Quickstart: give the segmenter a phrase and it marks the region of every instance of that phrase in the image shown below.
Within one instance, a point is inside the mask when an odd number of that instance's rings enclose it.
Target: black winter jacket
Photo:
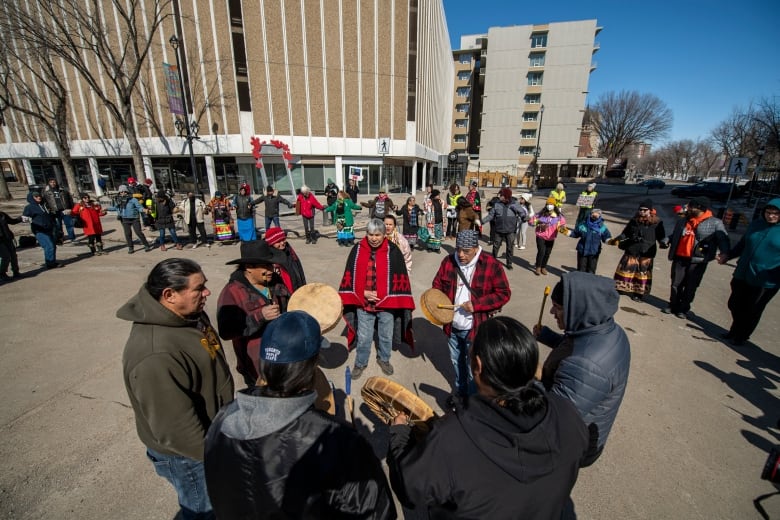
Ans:
[[[586,451],[588,440],[586,427],[571,403],[557,396],[546,394],[545,405],[542,410],[532,415],[517,415],[480,395],[469,398],[465,405],[454,403],[454,410],[435,423],[431,432],[418,444],[407,426],[391,426],[388,459],[392,486],[399,500],[407,507],[428,508],[429,518],[510,519],[558,519],[576,481],[581,461]]]
[[[9,242],[13,241],[14,237],[14,233],[10,230],[9,224],[18,224],[22,222],[22,218],[14,218],[3,212],[0,212],[0,241],[5,241]]]
[[[267,518],[290,519],[349,518],[372,519],[396,519],[396,510],[384,472],[370,445],[352,428],[313,407],[316,396],[314,392],[295,397],[275,398],[262,396],[260,388],[255,387],[238,393],[235,401],[223,408],[215,419],[206,437],[205,468],[207,487],[216,517],[223,519],[254,519]]]
[[[615,323],[613,317],[618,308],[619,298],[612,279],[588,273],[574,271],[564,274],[561,279],[563,286],[563,311],[566,328],[565,335],[561,336],[544,327],[538,341],[554,348],[543,365],[542,381],[548,390],[571,401],[577,409],[590,430],[592,444],[590,455],[597,455],[604,446],[615,420],[626,389],[631,357],[629,341],[623,329]]]
[[[620,244],[620,248],[626,252],[626,254],[637,257],[654,258],[657,252],[656,242],[666,243],[666,234],[664,228],[663,222],[653,215],[650,223],[641,223],[636,218],[632,218],[627,224],[622,233],[615,238]]]

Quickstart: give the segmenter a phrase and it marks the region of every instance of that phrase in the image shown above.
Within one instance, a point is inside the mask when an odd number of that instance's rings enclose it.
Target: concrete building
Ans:
[[[199,138],[191,143],[203,191],[235,193],[240,182],[249,182],[256,191],[263,188],[262,174],[252,150],[253,137],[262,144],[260,151],[267,180],[286,192],[304,183],[320,191],[330,177],[343,186],[349,174],[362,175],[361,193],[374,193],[381,185],[402,193],[423,186],[432,176],[441,156],[449,153],[453,75],[449,36],[441,0],[221,0],[173,0],[170,14],[155,35],[134,107],[146,176],[154,179],[156,187],[169,187],[179,193],[195,187],[186,140],[177,134],[176,120],[181,127],[185,119],[170,112],[176,102],[177,56],[168,39],[177,34],[188,122],[197,122]],[[123,133],[75,71],[63,65],[62,75],[70,95],[68,102],[70,147],[78,171],[79,189],[100,193],[98,181],[101,177],[110,191],[134,174],[131,153]],[[0,160],[21,161],[30,183],[41,183],[50,175],[61,176],[61,163],[52,142],[43,130],[22,113],[7,110],[0,134]],[[120,28],[110,2],[105,2],[106,31],[109,35]],[[289,175],[280,152],[286,148],[292,157]],[[34,10],[36,1],[18,0]]]
[[[580,21],[490,28],[486,34],[465,36],[460,40],[463,48],[453,52],[456,65],[452,149],[469,154],[469,170],[500,171],[519,178],[534,170],[533,164],[538,163],[543,176],[561,178],[582,175],[586,172],[596,175],[604,160],[579,153],[590,73],[597,69],[593,56],[599,49],[595,39],[600,30],[595,19]],[[471,72],[469,85],[464,85],[469,67]]]

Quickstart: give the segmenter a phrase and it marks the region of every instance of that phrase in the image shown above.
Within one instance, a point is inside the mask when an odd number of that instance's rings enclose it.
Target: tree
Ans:
[[[599,155],[603,157],[621,157],[627,147],[634,144],[651,143],[667,136],[672,125],[672,112],[663,101],[651,94],[643,94],[633,91],[621,91],[620,93],[608,92],[602,95],[591,108],[593,129],[600,138]]]
[[[143,155],[138,141],[134,106],[138,95],[136,89],[150,49],[161,24],[172,15],[171,0],[65,0],[51,1],[39,0],[36,4],[38,12],[25,16],[19,2],[9,3],[9,9],[17,12],[20,35],[33,46],[45,49],[75,69],[83,80],[104,105],[112,119],[125,135],[133,158],[136,177],[140,180],[147,178],[143,166]]]
[[[68,108],[67,101],[68,93],[62,81],[61,70],[56,67],[47,48],[25,39],[25,32],[19,29],[23,21],[20,17],[22,13],[6,2],[3,7],[3,15],[0,19],[0,101],[4,109],[9,109],[30,118],[39,124],[53,142],[61,159],[66,180],[71,191],[77,190],[78,186],[68,138]],[[25,124],[15,129],[33,141],[39,141],[38,128],[28,128]],[[7,200],[11,198],[4,179],[0,188],[0,198]]]

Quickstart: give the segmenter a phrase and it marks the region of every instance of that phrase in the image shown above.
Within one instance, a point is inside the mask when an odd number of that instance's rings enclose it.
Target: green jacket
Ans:
[[[780,285],[780,224],[769,225],[763,215],[751,223],[740,241],[731,251],[729,255],[730,258],[739,257],[733,277],[755,287],[774,288]],[[780,208],[780,198],[771,199],[768,205]]]
[[[123,353],[123,371],[124,381],[135,416],[139,438],[147,447],[165,454],[182,456],[203,461],[205,435],[219,408],[234,399],[234,387],[231,373],[216,331],[212,328],[205,313],[197,320],[185,320],[167,309],[152,297],[145,286],[115,313],[118,318],[134,323]],[[210,342],[198,326],[200,322],[211,330]]]
[[[354,203],[349,197],[345,199],[337,200],[323,211],[328,212],[334,212],[334,220],[343,217],[345,221],[344,227],[352,227],[354,223],[353,211],[361,211],[362,207]],[[343,210],[338,208],[340,202],[343,202]]]

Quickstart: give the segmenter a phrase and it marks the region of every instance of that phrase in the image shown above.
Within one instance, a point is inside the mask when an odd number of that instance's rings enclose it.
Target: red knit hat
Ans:
[[[264,239],[268,245],[273,245],[286,240],[287,236],[283,229],[279,227],[272,227],[267,230]]]

